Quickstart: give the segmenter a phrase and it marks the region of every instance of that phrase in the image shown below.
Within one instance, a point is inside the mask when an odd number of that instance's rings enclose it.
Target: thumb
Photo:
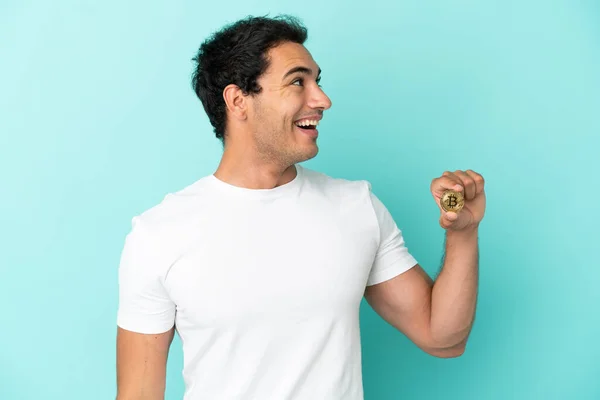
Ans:
[[[442,227],[442,228],[447,229],[451,227],[458,218],[458,215],[454,212],[442,212],[442,213],[439,219],[439,222]]]

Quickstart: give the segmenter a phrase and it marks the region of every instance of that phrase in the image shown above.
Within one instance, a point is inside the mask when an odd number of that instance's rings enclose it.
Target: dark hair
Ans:
[[[297,18],[286,15],[282,15],[275,17],[254,17],[250,16],[228,25],[212,35],[202,43],[196,55],[193,59],[196,63],[196,67],[192,77],[192,85],[195,92],[201,101],[212,125],[217,138],[224,142],[226,118],[226,106],[223,97],[223,89],[230,84],[235,84],[246,94],[258,93],[262,90],[257,83],[257,79],[261,76],[268,67],[269,61],[266,56],[267,51],[284,42],[292,42],[303,44],[307,38],[307,30]]]

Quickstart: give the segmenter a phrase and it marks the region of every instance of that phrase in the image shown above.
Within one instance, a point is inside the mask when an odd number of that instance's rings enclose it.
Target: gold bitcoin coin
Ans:
[[[443,194],[440,200],[440,204],[442,208],[447,212],[453,212],[457,213],[463,208],[464,204],[464,198],[462,192],[458,192],[453,190],[446,190]]]

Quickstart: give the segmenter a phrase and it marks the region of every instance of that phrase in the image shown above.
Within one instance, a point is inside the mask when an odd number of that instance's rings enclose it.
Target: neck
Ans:
[[[238,145],[226,142],[223,155],[217,169],[214,174],[219,179],[232,185],[252,189],[270,189],[288,183],[294,179],[297,173],[295,165],[283,165],[275,160],[260,155],[254,150],[254,146],[248,144],[242,143]]]

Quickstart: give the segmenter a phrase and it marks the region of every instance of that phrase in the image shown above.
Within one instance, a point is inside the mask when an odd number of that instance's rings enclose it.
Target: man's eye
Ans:
[[[295,84],[299,83],[302,87],[303,83],[303,79],[301,78],[295,80],[291,83],[294,84]]]

